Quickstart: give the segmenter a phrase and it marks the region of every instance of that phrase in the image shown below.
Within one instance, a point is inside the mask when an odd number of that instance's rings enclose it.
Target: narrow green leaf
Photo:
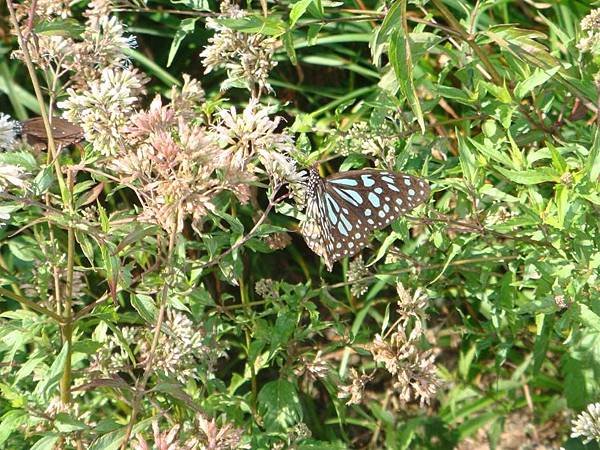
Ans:
[[[151,297],[147,295],[137,294],[131,297],[131,303],[141,317],[147,322],[151,324],[156,323],[157,311],[156,305]]]
[[[509,170],[495,165],[494,168],[509,180],[519,184],[528,185],[532,185],[547,182],[553,182],[557,183],[560,182],[560,175],[554,168],[544,168],[525,170],[520,171],[514,170]]]
[[[398,30],[392,34],[390,42],[389,55],[396,77],[400,90],[405,97],[418,122],[422,132],[425,133],[425,125],[422,111],[414,83],[414,71],[411,53],[411,43],[410,34],[406,37],[402,30]]]
[[[292,5],[289,17],[289,23],[291,29],[296,23],[306,12],[309,6],[315,0],[299,0]]]
[[[185,18],[180,22],[179,27],[176,32],[174,37],[169,51],[167,63],[167,67],[170,67],[176,55],[181,43],[185,37],[189,34],[194,32],[196,21],[197,23],[198,18]]]

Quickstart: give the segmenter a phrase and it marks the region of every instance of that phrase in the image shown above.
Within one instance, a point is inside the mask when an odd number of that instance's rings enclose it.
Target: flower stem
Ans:
[[[135,391],[132,401],[132,408],[130,418],[125,433],[125,435],[121,443],[121,450],[126,450],[129,440],[131,436],[142,398],[145,392],[147,382],[151,374],[162,326],[164,319],[169,291],[169,286],[173,274],[172,265],[177,233],[177,225],[180,219],[180,208],[177,207],[175,220],[173,229],[170,234],[167,259],[167,271],[160,297],[160,304],[156,324],[154,329],[153,338],[148,356],[142,377],[136,384]]]

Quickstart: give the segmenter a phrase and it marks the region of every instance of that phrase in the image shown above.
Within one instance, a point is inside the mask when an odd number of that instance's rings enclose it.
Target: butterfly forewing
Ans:
[[[384,228],[400,216],[413,209],[428,198],[429,188],[426,182],[410,175],[372,170],[358,170],[335,174],[323,180],[319,179],[322,183],[312,197],[319,207],[307,212],[307,218],[312,218],[319,229],[315,234],[321,242],[308,245],[318,254],[324,257],[328,269],[336,261],[346,256],[352,256],[368,244],[370,235],[373,230]],[[315,250],[312,246],[318,246],[320,251]]]

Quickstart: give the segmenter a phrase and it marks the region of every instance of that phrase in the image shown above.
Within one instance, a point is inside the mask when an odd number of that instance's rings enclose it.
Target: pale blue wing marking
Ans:
[[[356,180],[347,178],[340,178],[342,179],[326,180],[331,183],[349,186],[357,186],[358,182]]]
[[[343,223],[346,229],[349,231],[353,228],[352,227],[350,223],[344,215],[340,215],[340,219]]]
[[[345,236],[348,236],[348,232],[344,227],[343,223],[341,221],[338,223],[338,227],[337,227],[340,233]]]
[[[357,192],[350,190],[343,189],[339,189],[334,187],[333,189],[345,200],[349,202],[354,206],[358,206],[363,203],[362,202],[362,198]]]
[[[381,179],[387,183],[390,184],[395,184],[395,182],[393,178],[386,176],[382,176]]]
[[[400,192],[400,191],[396,186],[392,184],[389,184],[387,185],[389,189],[396,192]]]
[[[367,174],[365,175],[361,175],[361,178],[365,187],[369,187],[375,184],[375,181],[370,177],[372,176]]]
[[[375,194],[371,192],[371,193],[368,194],[368,199],[370,202],[374,207],[378,207],[380,206],[380,202],[379,197]]]

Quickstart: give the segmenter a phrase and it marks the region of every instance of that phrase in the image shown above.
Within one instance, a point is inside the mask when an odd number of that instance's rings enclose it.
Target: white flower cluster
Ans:
[[[572,422],[571,437],[575,438],[579,437],[583,437],[583,443],[586,444],[594,440],[600,444],[600,403],[592,403],[587,406],[586,410],[581,412]]]
[[[267,80],[269,73],[277,63],[272,59],[277,46],[277,40],[257,34],[243,33],[233,30],[221,24],[218,20],[229,19],[239,19],[246,16],[246,12],[242,10],[236,5],[232,4],[230,0],[221,1],[221,14],[217,19],[207,18],[206,27],[215,31],[214,36],[209,39],[209,45],[200,53],[207,74],[216,68],[225,68],[229,78],[221,85],[223,91],[235,86],[244,85],[250,90],[256,93],[253,89],[258,88],[259,92],[273,90]]]

